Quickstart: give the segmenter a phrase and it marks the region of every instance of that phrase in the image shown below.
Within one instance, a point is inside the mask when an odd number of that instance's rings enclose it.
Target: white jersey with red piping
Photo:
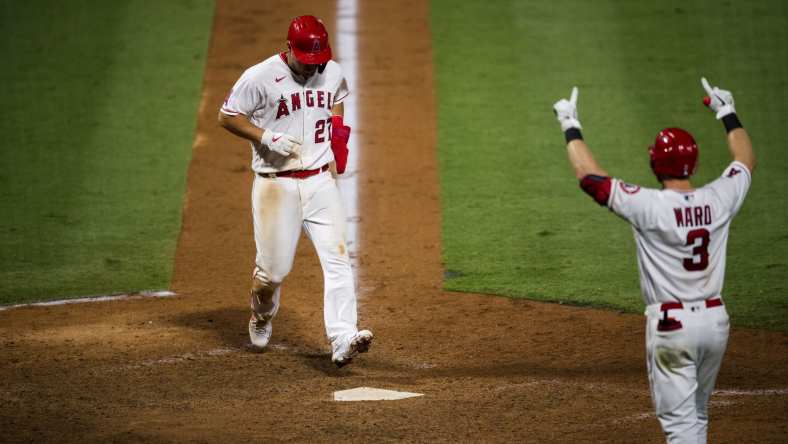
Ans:
[[[301,153],[282,156],[259,144],[252,144],[252,169],[259,174],[293,170],[307,170],[319,168],[333,160],[333,155],[330,148],[332,106],[343,102],[350,92],[338,62],[329,61],[322,72],[317,72],[303,84],[297,82],[287,63],[285,54],[281,53],[270,57],[245,71],[229,93],[221,109],[222,113],[233,116],[243,114],[256,126],[293,136],[302,141]]]
[[[742,205],[751,182],[750,172],[744,164],[734,161],[725,170],[721,177],[706,185],[693,191],[681,192],[669,189],[657,190],[631,185],[617,179],[612,179],[607,206],[615,213],[629,222],[632,226],[636,242],[641,291],[646,305],[669,302],[693,302],[721,296],[725,273],[727,240],[731,221]]]

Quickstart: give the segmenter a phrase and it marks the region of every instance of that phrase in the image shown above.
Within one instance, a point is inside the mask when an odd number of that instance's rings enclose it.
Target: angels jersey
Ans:
[[[607,178],[594,187],[597,194],[590,193],[599,201],[605,195],[608,208],[631,224],[635,236],[641,289],[646,305],[669,302],[694,302],[721,296],[724,278],[727,240],[731,221],[742,205],[751,182],[750,172],[744,164],[734,161],[725,170],[721,177],[707,185],[692,191],[684,192],[668,189],[659,190],[643,188],[615,179]],[[583,186],[588,193],[591,187]],[[606,192],[599,193],[601,186]]]
[[[322,73],[317,72],[303,85],[295,80],[287,63],[285,54],[281,52],[246,70],[236,83],[221,108],[222,113],[233,116],[243,113],[255,126],[297,137],[302,143],[300,153],[283,156],[260,144],[251,144],[253,153],[252,168],[255,172],[268,173],[283,171],[317,169],[334,160],[330,145],[331,110],[334,105],[342,103],[349,93],[340,65],[333,61],[329,61]]]

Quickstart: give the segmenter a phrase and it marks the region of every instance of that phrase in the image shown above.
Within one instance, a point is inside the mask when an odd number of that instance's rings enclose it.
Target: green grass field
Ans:
[[[186,169],[190,155],[213,8],[212,0],[189,0],[154,2],[140,0],[59,2],[36,0],[0,2],[0,60],[4,60],[0,75],[0,104],[5,112],[0,124],[2,157],[0,173],[0,304],[33,300],[168,287],[171,275],[174,251],[179,230]]]
[[[579,190],[566,160],[563,139],[550,107],[555,100],[568,95],[573,84],[580,87],[579,109],[585,137],[602,165],[615,176],[647,186],[657,186],[648,167],[646,149],[661,126],[682,126],[694,133],[702,149],[697,184],[712,180],[729,161],[721,125],[701,105],[700,75],[735,93],[738,112],[751,135],[760,162],[747,202],[731,228],[725,296],[735,324],[788,331],[788,201],[788,158],[781,137],[788,70],[788,6],[777,0],[743,3],[703,1],[661,2],[585,1],[431,1],[439,101],[439,150],[441,169],[446,288],[607,307],[633,312],[642,310],[632,234],[626,223],[599,207]],[[165,287],[169,284],[213,6],[210,0],[147,2],[141,0],[52,2],[39,0],[0,3],[1,106],[7,111],[0,122],[2,158],[0,165],[0,304]]]
[[[550,108],[557,99],[568,96],[572,85],[580,86],[579,111],[585,138],[603,167],[617,177],[646,186],[658,187],[649,168],[646,148],[661,127],[682,126],[694,134],[701,148],[697,185],[714,179],[730,161],[722,126],[702,105],[701,75],[735,94],[738,113],[751,135],[759,163],[747,201],[731,227],[724,293],[734,324],[788,331],[788,198],[788,156],[783,135],[788,70],[788,7],[783,1],[727,2],[706,1],[644,2],[606,1],[468,1],[432,0],[432,24],[439,105],[439,151],[441,170],[444,257],[447,289],[609,307],[631,312],[642,311],[633,237],[627,223],[597,205],[579,189],[566,158],[564,139]]]

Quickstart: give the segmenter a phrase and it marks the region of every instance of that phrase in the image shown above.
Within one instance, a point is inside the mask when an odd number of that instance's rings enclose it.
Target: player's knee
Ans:
[[[283,263],[268,264],[264,269],[258,265],[255,265],[253,274],[253,278],[259,280],[264,283],[270,282],[277,283],[282,283],[292,269],[292,263],[288,264],[283,261]],[[257,264],[267,262],[262,260],[260,254],[257,258]]]

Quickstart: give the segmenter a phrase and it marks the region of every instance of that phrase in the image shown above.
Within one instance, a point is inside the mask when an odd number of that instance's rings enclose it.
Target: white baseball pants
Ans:
[[[345,239],[345,219],[342,201],[336,182],[329,170],[303,179],[287,177],[267,178],[255,174],[252,195],[254,234],[257,251],[255,277],[262,282],[269,282],[275,289],[272,302],[261,315],[273,317],[279,309],[282,282],[291,270],[302,227],[315,246],[322,268],[324,279],[324,321],[327,335],[334,349],[357,333],[357,306],[354,279]]]
[[[683,308],[667,310],[669,317],[681,322],[681,328],[670,331],[658,331],[659,320],[664,316],[659,304],[649,305],[646,310],[647,318],[646,337],[647,365],[652,396],[658,418],[669,443],[694,443],[705,444],[707,440],[708,422],[707,403],[713,390],[726,347],[729,334],[729,318],[724,306],[707,308],[704,300],[696,303],[683,303]]]

